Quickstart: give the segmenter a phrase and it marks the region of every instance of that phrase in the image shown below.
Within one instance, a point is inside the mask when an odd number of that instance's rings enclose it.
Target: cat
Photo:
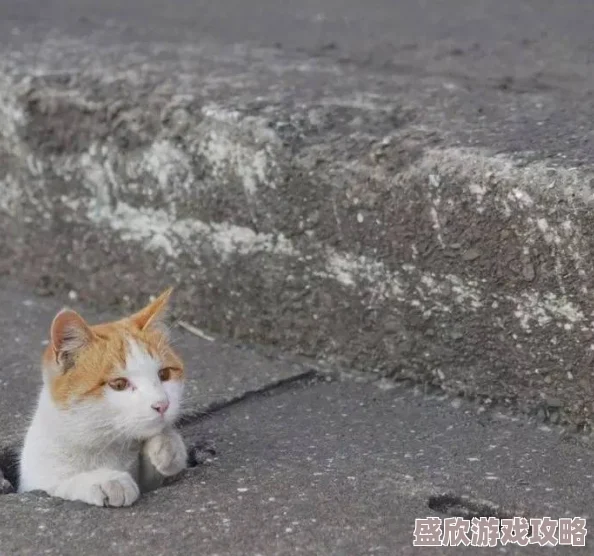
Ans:
[[[186,467],[187,451],[182,438],[175,428],[175,421],[180,414],[184,382],[184,365],[170,345],[164,320],[171,292],[170,288],[142,310],[126,318],[113,322],[91,326],[74,310],[64,309],[56,315],[51,325],[49,342],[42,359],[43,384],[32,421],[27,431],[19,463],[19,492],[41,490],[52,496],[99,506],[119,507],[132,505],[144,491],[151,490],[163,482],[164,478],[176,475]]]

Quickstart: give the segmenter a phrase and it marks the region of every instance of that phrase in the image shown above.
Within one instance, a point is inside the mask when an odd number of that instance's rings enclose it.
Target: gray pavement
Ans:
[[[249,350],[196,341],[183,344],[189,368],[201,368],[194,383],[206,393],[187,406],[188,418],[182,430],[189,445],[209,448],[200,452],[201,461],[177,481],[142,498],[134,507],[116,510],[95,508],[33,494],[21,495],[10,494],[0,497],[0,555],[54,554],[65,555],[147,554],[288,555],[435,554],[476,553],[477,548],[413,548],[414,518],[431,516],[562,517],[591,517],[590,489],[594,486],[594,465],[588,441],[554,427],[546,427],[509,413],[486,411],[478,405],[384,381],[322,373],[274,386],[279,377],[287,377],[287,362],[281,357],[264,356]],[[5,281],[0,288],[4,304],[8,301],[13,318],[0,323],[0,330],[5,338],[16,328],[23,331],[19,351],[32,354],[39,350],[50,310],[61,302],[40,298]],[[29,375],[19,372],[15,350],[0,355],[0,376],[11,385],[0,394],[3,419],[18,397],[19,412],[35,400]],[[230,378],[242,374],[261,390],[230,404],[227,390],[219,388],[221,372]],[[520,549],[509,545],[490,550],[506,554],[541,554],[545,549],[533,545]],[[585,548],[548,548],[545,553],[579,554],[592,552],[589,540]],[[207,415],[198,415],[195,410],[210,404],[214,409]],[[0,437],[12,444],[15,438],[4,429]],[[101,318],[87,308],[90,321]]]

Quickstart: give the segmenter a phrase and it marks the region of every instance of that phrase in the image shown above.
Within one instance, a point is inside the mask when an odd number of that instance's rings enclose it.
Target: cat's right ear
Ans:
[[[50,332],[51,344],[55,358],[55,361],[67,370],[73,361],[73,356],[81,349],[90,343],[94,337],[93,332],[81,316],[73,310],[64,309],[57,314],[52,323]]]

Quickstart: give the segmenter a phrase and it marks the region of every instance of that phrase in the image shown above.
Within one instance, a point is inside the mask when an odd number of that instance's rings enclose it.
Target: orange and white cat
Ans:
[[[164,477],[176,475],[186,467],[187,453],[184,443],[174,424],[181,411],[184,371],[182,362],[170,346],[162,319],[172,290],[168,290],[141,311],[127,318],[105,324],[90,326],[75,311],[63,310],[56,315],[51,326],[50,341],[42,360],[43,385],[34,416],[26,436],[21,456],[19,491],[42,490],[53,496],[100,506],[129,506],[137,500],[141,492],[152,488]]]

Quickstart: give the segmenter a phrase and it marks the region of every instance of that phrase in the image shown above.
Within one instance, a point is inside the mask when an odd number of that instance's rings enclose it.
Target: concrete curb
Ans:
[[[474,97],[451,81],[411,75],[373,75],[322,61],[280,58],[274,51],[217,48],[207,44],[180,49],[162,45],[115,45],[49,37],[5,54],[0,85],[1,229],[5,237],[0,267],[41,283],[42,289],[74,288],[82,298],[103,304],[134,303],[168,283],[178,284],[175,312],[199,326],[233,337],[265,343],[391,377],[433,383],[453,392],[521,405],[556,422],[570,421],[583,429],[589,427],[591,404],[590,366],[594,353],[591,289],[591,173],[567,164],[544,163],[534,152],[494,153],[506,136],[471,110]],[[529,120],[536,96],[484,94],[479,102],[500,112],[522,110]],[[540,109],[556,100],[539,91]]]

